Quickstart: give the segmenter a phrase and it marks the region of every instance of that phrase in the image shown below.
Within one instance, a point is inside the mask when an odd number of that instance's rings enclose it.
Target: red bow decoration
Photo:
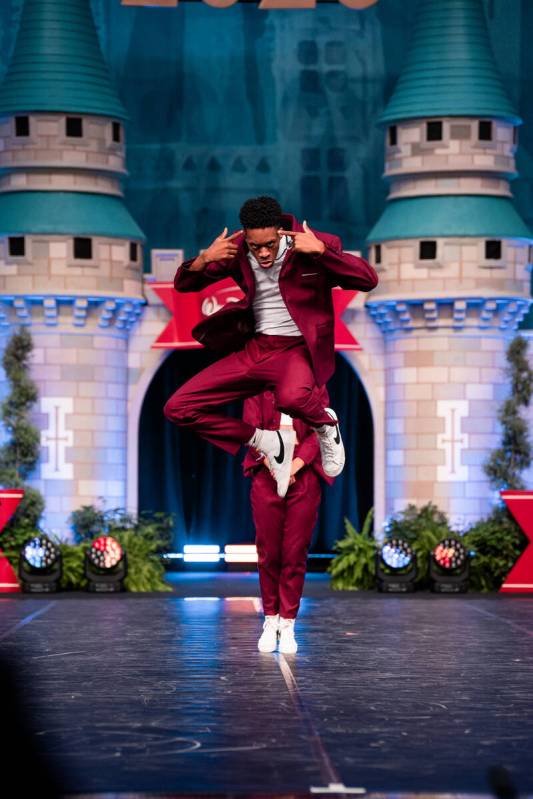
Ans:
[[[501,587],[499,591],[511,593],[533,592],[533,491],[502,491],[500,493],[507,507],[529,540],[527,547],[516,562]]]
[[[25,492],[21,489],[0,489],[0,534],[11,518],[23,497]],[[0,592],[20,592],[20,586],[15,571],[0,549]]]
[[[178,293],[171,282],[158,282],[148,284],[172,314],[172,318],[153,344],[151,348],[172,349],[183,349],[198,348],[202,346],[191,335],[192,328],[206,317],[217,311],[227,303],[240,300],[244,295],[242,290],[229,278],[199,292],[191,293]],[[332,293],[335,315],[335,350],[361,350],[361,346],[353,336],[341,318],[344,311],[356,294],[356,291],[337,288]]]

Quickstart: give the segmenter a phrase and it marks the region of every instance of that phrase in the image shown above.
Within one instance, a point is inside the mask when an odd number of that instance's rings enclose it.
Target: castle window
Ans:
[[[346,154],[343,148],[334,147],[328,149],[327,158],[327,165],[329,170],[336,171],[344,171],[346,168]]]
[[[426,123],[426,141],[441,141],[443,137],[443,130],[442,121],[430,121]]]
[[[326,64],[331,65],[340,65],[346,63],[346,54],[345,43],[342,41],[337,41],[331,40],[326,43],[324,56]]]
[[[392,146],[396,146],[397,144],[397,126],[395,125],[391,125],[388,130],[389,138],[389,145]]]
[[[72,117],[66,116],[66,136],[74,138],[81,138],[83,135],[83,121],[81,117]]]
[[[114,121],[112,124],[112,138],[113,142],[118,143],[122,142],[122,128],[119,122]]]
[[[301,166],[303,171],[310,172],[318,172],[321,168],[321,150],[318,148],[303,148],[301,154]]]
[[[135,242],[130,242],[129,247],[129,257],[131,262],[135,262],[135,264],[138,260],[138,244]]]
[[[485,243],[485,260],[501,260],[502,256],[502,244],[501,240],[486,240]]]
[[[419,244],[419,260],[432,260],[436,259],[437,251],[437,242],[429,240],[427,241],[421,241]]]
[[[492,122],[489,120],[481,120],[478,124],[478,137],[480,141],[492,141],[493,137],[492,128]]]
[[[298,60],[301,65],[309,66],[318,63],[318,50],[317,43],[312,40],[304,40],[299,42],[298,47]]]
[[[74,237],[74,258],[76,259],[91,260],[93,256],[92,255],[92,239],[84,237]]]
[[[320,76],[318,71],[314,70],[302,70],[300,74],[300,91],[304,92],[315,93],[320,92]]]
[[[317,176],[311,175],[305,175],[301,178],[300,185],[300,207],[302,211],[303,218],[310,219],[321,219],[322,213],[321,179]]]
[[[382,253],[381,246],[380,244],[376,244],[375,246],[374,244],[374,260],[376,265],[377,265],[381,264],[382,260]]]
[[[9,256],[14,257],[25,257],[25,237],[8,237],[8,252]]]
[[[518,132],[518,128],[516,125],[513,129],[513,144],[516,146],[518,143],[518,136],[519,136]]]
[[[28,137],[30,134],[29,116],[15,116],[15,135],[18,137]]]

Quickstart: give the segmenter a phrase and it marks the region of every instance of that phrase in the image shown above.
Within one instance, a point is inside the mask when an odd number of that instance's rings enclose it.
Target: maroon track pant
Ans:
[[[334,423],[329,415],[325,413],[323,404],[319,399],[308,350],[303,337],[275,336],[259,334],[248,342],[244,349],[225,357],[203,370],[179,388],[166,403],[164,409],[165,416],[173,423],[191,429],[212,443],[233,454],[255,434],[255,428],[242,420],[220,413],[219,406],[261,393],[267,389],[274,390],[279,410],[301,419],[312,427]]]
[[[274,615],[278,613],[284,618],[296,618],[303,590],[306,570],[307,553],[318,514],[321,492],[320,478],[312,468],[305,467],[297,474],[295,483],[289,487],[286,498],[278,498],[275,482],[266,468],[262,468],[253,475],[250,496],[255,527],[259,577],[263,607],[265,615]]]

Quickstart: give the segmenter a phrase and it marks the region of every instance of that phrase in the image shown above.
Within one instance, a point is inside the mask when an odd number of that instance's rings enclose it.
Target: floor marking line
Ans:
[[[322,775],[328,784],[342,784],[339,776],[325,748],[319,733],[306,707],[296,680],[288,662],[283,654],[277,654],[275,656],[287,687],[290,698],[299,718],[307,729],[315,755],[315,759],[318,761]]]
[[[470,607],[477,612],[492,618],[494,618],[523,633],[533,638],[533,631],[526,628],[497,614],[493,613],[481,608],[479,608],[472,604],[468,603]]]
[[[48,604],[25,617],[20,621],[11,627],[6,631],[0,635],[0,641],[2,641],[21,628],[28,624],[36,618],[42,615],[48,611],[52,606],[56,604],[57,600],[53,601],[48,603]]]

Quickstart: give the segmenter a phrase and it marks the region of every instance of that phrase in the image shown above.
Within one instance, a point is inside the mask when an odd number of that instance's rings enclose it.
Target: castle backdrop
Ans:
[[[341,515],[359,516],[365,503],[375,506],[377,527],[409,502],[436,501],[459,528],[489,511],[494,497],[481,466],[498,439],[497,405],[506,395],[504,349],[519,325],[529,331],[533,199],[531,195],[533,128],[530,39],[533,11],[530,3],[472,0],[384,0],[361,12],[326,3],[311,11],[263,12],[248,2],[222,10],[191,2],[169,9],[121,7],[118,0],[28,0],[19,30],[21,0],[0,6],[3,67],[12,64],[0,89],[0,348],[19,323],[28,326],[36,344],[32,369],[41,397],[34,418],[41,431],[43,457],[33,482],[46,496],[45,527],[67,535],[70,511],[96,501],[137,510],[143,461],[157,483],[158,468],[165,475],[167,496],[153,511],[175,496],[181,515],[179,546],[190,533],[235,519],[237,541],[250,534],[240,500],[225,514],[217,503],[232,493],[237,468],[199,460],[197,487],[215,486],[204,503],[200,489],[186,520],[188,462],[169,439],[146,434],[146,417],[160,417],[161,396],[152,390],[166,368],[175,386],[192,367],[151,347],[170,317],[150,281],[171,277],[182,252],[190,256],[227,225],[236,227],[238,207],[249,196],[268,192],[312,226],[340,234],[346,249],[366,251],[380,273],[380,286],[367,297],[358,296],[343,316],[363,348],[345,355],[357,391],[335,386],[347,430],[353,428],[349,480],[338,481],[327,544],[339,535]],[[353,497],[365,479],[367,496],[359,508]],[[104,58],[93,30],[92,9]]]

